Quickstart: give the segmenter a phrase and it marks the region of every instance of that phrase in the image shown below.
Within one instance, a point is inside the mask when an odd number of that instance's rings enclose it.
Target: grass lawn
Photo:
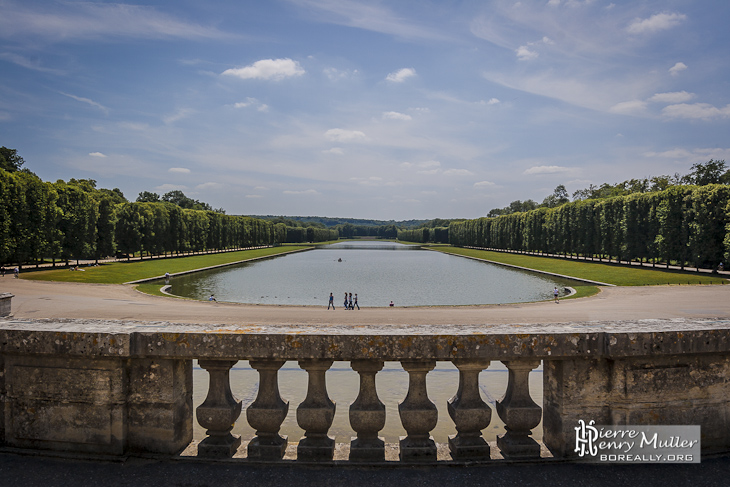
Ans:
[[[564,259],[507,253],[452,247],[440,247],[433,250],[483,259],[548,272],[612,284],[619,286],[665,285],[670,284],[682,285],[693,284],[728,284],[728,279],[704,273],[643,267],[604,263],[564,260]]]
[[[171,274],[250,259],[294,251],[312,247],[311,246],[284,246],[240,251],[172,258],[155,259],[139,261],[106,263],[95,267],[80,267],[83,271],[71,271],[67,268],[50,270],[28,271],[21,274],[23,279],[72,282],[116,284],[164,275],[167,271]]]

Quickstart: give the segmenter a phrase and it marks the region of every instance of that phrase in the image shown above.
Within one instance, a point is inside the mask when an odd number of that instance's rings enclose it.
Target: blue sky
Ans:
[[[571,192],[589,185],[689,171],[690,165],[713,158],[730,160],[730,3],[725,0],[552,0],[410,1],[291,0],[151,1],[130,3],[16,0],[0,0],[0,145],[17,149],[29,168],[45,180],[92,177],[102,187],[119,187],[131,201],[142,191],[166,192],[175,188],[232,214],[275,214],[387,219],[479,217],[518,198],[541,201],[560,183]]]

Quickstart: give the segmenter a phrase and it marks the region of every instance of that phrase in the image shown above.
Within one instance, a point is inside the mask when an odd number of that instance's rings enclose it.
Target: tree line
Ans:
[[[662,191],[615,196],[604,199],[581,199],[552,208],[544,207],[492,218],[488,217],[451,223],[449,227],[449,238],[452,245],[592,257],[629,261],[636,261],[710,268],[730,259],[730,184],[709,184],[704,186],[690,185],[673,185]]]
[[[127,255],[161,255],[189,252],[211,251],[273,244],[284,241],[286,237],[284,226],[251,217],[226,215],[217,211],[183,208],[169,201],[151,202],[128,202],[119,190],[97,189],[94,180],[77,180],[45,182],[26,169],[21,169],[22,159],[6,165],[7,159],[0,151],[3,166],[0,170],[0,264],[13,263],[20,265],[39,262],[49,258],[52,262],[85,259],[98,259],[120,253]]]

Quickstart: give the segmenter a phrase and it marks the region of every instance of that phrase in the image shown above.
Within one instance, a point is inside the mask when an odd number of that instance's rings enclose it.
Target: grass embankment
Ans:
[[[568,276],[596,281],[619,286],[710,284],[727,284],[727,279],[705,273],[698,273],[689,271],[621,265],[613,263],[604,263],[566,260],[561,258],[545,257],[471,249],[449,247],[434,249],[439,251],[483,259]]]
[[[46,270],[25,273],[21,276],[25,279],[52,281],[92,283],[119,284],[131,281],[162,276],[167,272],[171,274],[241,261],[300,250],[311,246],[286,246],[190,256],[175,258],[166,258],[137,261],[105,263],[95,267],[79,267],[80,271],[71,271],[66,268],[62,269]]]

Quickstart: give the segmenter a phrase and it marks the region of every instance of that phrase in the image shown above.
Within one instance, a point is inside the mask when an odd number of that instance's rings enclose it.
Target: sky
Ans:
[[[718,159],[730,161],[730,4],[727,0],[400,0],[386,1],[324,0],[161,0],[140,2],[0,0],[0,145],[19,150],[26,167],[46,181],[91,178],[104,188],[120,188],[131,201],[143,190],[162,194],[175,189],[231,214],[322,216],[393,220],[479,217],[516,199],[541,201],[562,183],[570,193],[594,184],[689,172],[692,164]]]

